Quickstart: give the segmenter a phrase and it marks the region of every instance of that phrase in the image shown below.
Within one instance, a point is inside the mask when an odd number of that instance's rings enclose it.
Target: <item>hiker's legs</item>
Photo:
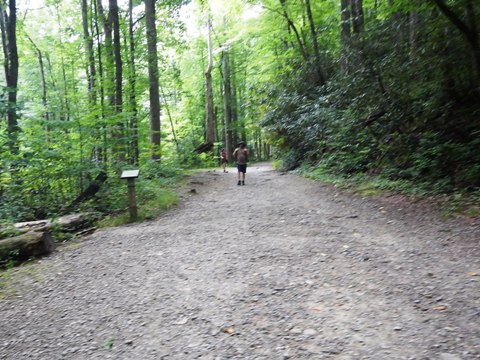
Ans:
[[[244,184],[245,179],[246,165],[247,164],[237,164],[238,176],[238,185]]]

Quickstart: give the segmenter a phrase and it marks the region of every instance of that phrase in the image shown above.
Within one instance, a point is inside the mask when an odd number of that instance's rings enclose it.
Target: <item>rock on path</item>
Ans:
[[[356,359],[480,359],[480,232],[477,225],[464,225],[444,220],[429,212],[401,209],[394,205],[342,193],[331,187],[290,175],[281,175],[265,165],[249,167],[246,186],[236,186],[235,173],[210,172],[196,175],[189,185],[194,189],[179,207],[151,222],[101,230],[82,240],[78,246],[67,246],[49,257],[15,271],[10,276],[15,288],[4,289],[8,296],[0,300],[0,359]]]

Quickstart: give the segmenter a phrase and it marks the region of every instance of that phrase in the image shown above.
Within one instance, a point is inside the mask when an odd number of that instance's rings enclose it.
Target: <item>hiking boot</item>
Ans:
[[[245,185],[245,181],[242,181],[242,185]]]
[[[237,185],[241,185],[241,181],[238,181]]]

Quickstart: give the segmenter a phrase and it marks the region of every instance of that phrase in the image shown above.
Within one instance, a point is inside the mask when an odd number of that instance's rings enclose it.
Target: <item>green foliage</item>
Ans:
[[[15,260],[18,258],[19,254],[19,250],[17,249],[18,250],[13,250],[9,252],[7,258],[0,260],[0,269],[9,269],[13,268],[18,264],[18,260]]]
[[[183,184],[183,169],[179,168],[176,163],[160,163],[153,161],[149,161],[140,167],[140,177],[135,181],[138,215],[138,221],[153,219],[159,215],[165,210],[177,204],[179,199],[174,190]],[[126,181],[116,177],[114,178],[109,178],[99,193],[98,200],[89,204],[96,210],[108,215],[98,223],[101,227],[111,226],[116,226],[128,223],[129,219],[127,189]]]
[[[353,178],[359,174],[369,176],[377,175],[380,182],[386,181],[406,190],[413,182],[434,188],[436,192],[453,192],[460,189],[474,190],[480,186],[480,156],[478,150],[480,129],[478,96],[480,89],[471,51],[464,38],[445,17],[436,11],[435,5],[396,1],[393,5],[389,3],[364,2],[365,24],[360,36],[351,34],[347,42],[342,42],[338,32],[328,30],[332,26],[338,26],[340,20],[338,10],[327,10],[327,6],[319,5],[326,13],[317,16],[318,25],[323,31],[319,39],[325,47],[321,57],[329,78],[326,86],[317,89],[309,78],[308,61],[294,69],[286,69],[287,74],[277,75],[275,85],[271,85],[263,100],[268,106],[261,124],[267,130],[272,141],[284,156],[284,169],[291,169],[306,164],[312,164],[338,176]],[[293,63],[299,60],[298,54],[284,52],[281,63],[293,58]],[[293,18],[303,10],[300,5],[290,5],[289,10]],[[459,2],[452,2],[453,10],[460,14],[465,10]],[[348,58],[336,63],[331,56]],[[479,15],[480,9],[476,6],[474,10]],[[459,59],[459,54],[467,54]]]
[[[103,347],[108,350],[111,350],[113,348],[115,341],[115,339],[114,338],[110,338],[112,339],[108,339],[104,344]]]
[[[10,222],[56,216],[70,205],[92,182],[100,171],[108,172],[108,179],[96,197],[79,205],[78,210],[93,210],[105,213],[120,213],[126,209],[125,183],[117,177],[123,168],[141,168],[138,190],[144,204],[149,199],[153,204],[174,203],[165,193],[154,194],[156,188],[168,189],[179,180],[180,168],[197,168],[217,165],[216,154],[196,154],[193,150],[205,141],[205,72],[207,64],[206,18],[210,16],[213,23],[213,88],[219,147],[225,145],[224,69],[221,65],[226,53],[230,58],[233,118],[230,127],[235,141],[245,139],[254,153],[267,157],[272,147],[284,170],[313,165],[333,175],[349,179],[377,176],[380,183],[361,191],[374,192],[389,182],[399,189],[411,183],[428,184],[438,192],[475,192],[480,186],[480,142],[479,69],[475,67],[475,57],[465,37],[432,2],[363,0],[364,21],[360,31],[341,35],[339,0],[311,1],[319,52],[317,57],[307,17],[306,2],[269,0],[255,1],[191,1],[177,0],[157,3],[157,20],[162,111],[161,141],[162,163],[150,162],[150,136],[148,98],[148,77],[144,22],[140,6],[134,9],[133,54],[129,45],[128,21],[121,21],[124,99],[120,113],[112,104],[111,88],[114,69],[109,61],[105,37],[92,34],[96,75],[93,96],[89,93],[86,51],[82,28],[80,2],[72,0],[46,2],[44,7],[26,10],[20,6],[18,44],[21,63],[18,106],[20,128],[17,151],[10,151],[5,122],[0,122],[0,219]],[[480,15],[480,8],[476,4],[469,16],[464,1],[449,1],[448,6],[467,24]],[[6,115],[6,88],[0,89],[0,114]],[[316,77],[319,67],[325,72],[326,84],[320,88]],[[90,30],[102,23],[89,11]],[[39,58],[41,52],[44,66],[45,89],[42,85]],[[121,19],[128,19],[128,10],[120,5]],[[189,15],[191,21],[183,25],[178,19]],[[135,159],[136,144],[140,157]]]
[[[165,210],[177,204],[178,202],[178,197],[170,188],[166,188],[166,182],[158,179],[148,180],[137,181],[136,188],[138,216],[138,221],[153,219],[161,214]],[[109,211],[110,215],[98,222],[99,227],[117,226],[125,224],[129,222],[128,202],[125,183],[124,186],[117,189],[114,193],[109,191],[108,197],[113,200],[109,204],[113,207]]]
[[[14,237],[21,234],[22,232],[8,223],[0,223],[0,239],[12,237]]]

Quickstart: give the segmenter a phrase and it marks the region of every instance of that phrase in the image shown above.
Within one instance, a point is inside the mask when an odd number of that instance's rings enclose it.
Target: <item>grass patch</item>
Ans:
[[[12,282],[10,273],[11,269],[7,270],[0,270],[0,299],[8,298],[12,298],[16,296],[17,292],[15,288],[15,287],[12,286]]]
[[[278,170],[282,168],[283,161],[281,160],[275,160],[271,162],[271,163],[273,170]]]
[[[140,169],[140,177],[135,181],[137,210],[138,214],[138,222],[158,217],[165,210],[177,204],[179,200],[175,190],[185,185],[185,175],[183,169],[178,168],[175,164],[161,164],[154,162],[149,162]],[[109,178],[102,188],[99,194],[99,201],[100,207],[95,210],[108,215],[96,223],[98,227],[104,227],[119,226],[130,222],[127,183],[118,178]]]
[[[141,194],[137,194],[137,200],[138,222],[155,218],[159,216],[162,212],[171,207],[178,204],[178,196],[171,189],[149,189],[152,191],[147,191],[143,190]],[[96,224],[100,227],[106,227],[119,226],[130,222],[130,217],[127,209],[117,214],[108,216],[101,220]]]
[[[14,268],[5,269],[0,271],[0,299],[10,299],[14,298],[18,295],[19,291],[20,284],[18,279],[28,279],[29,282],[41,281],[42,279],[43,268],[42,265],[36,262],[30,261],[31,262],[26,262]],[[22,284],[25,285],[29,284]]]

